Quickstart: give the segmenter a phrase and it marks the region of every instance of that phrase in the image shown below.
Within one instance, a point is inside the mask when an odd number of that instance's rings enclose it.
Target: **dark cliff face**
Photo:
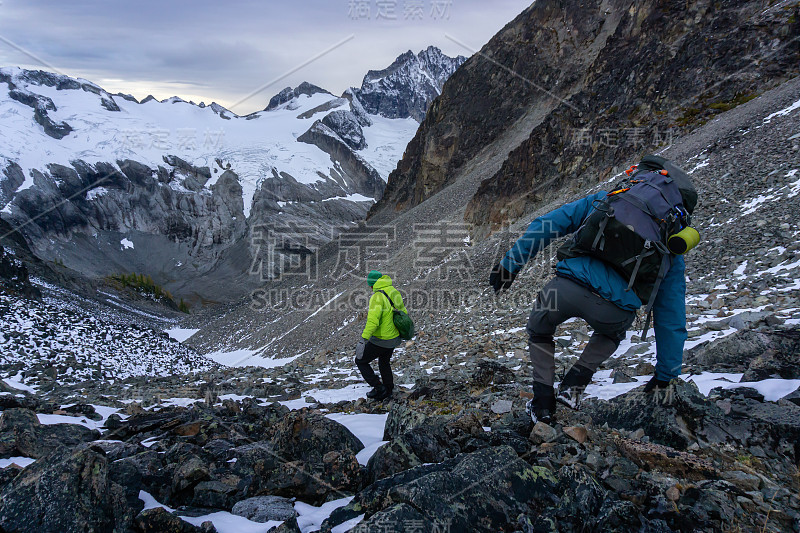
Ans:
[[[433,105],[399,165],[390,176],[384,199],[371,210],[372,215],[383,210],[403,210],[418,204],[455,180],[460,170],[482,150],[498,140],[515,121],[536,109],[546,116],[520,145],[498,143],[492,150],[513,150],[499,172],[486,178],[466,209],[465,220],[477,226],[479,236],[523,214],[546,193],[559,190],[572,179],[575,187],[609,177],[613,167],[669,141],[670,136],[691,128],[796,74],[800,63],[800,2],[766,6],[761,2],[612,1],[608,2],[538,1],[515,19],[452,76]]]

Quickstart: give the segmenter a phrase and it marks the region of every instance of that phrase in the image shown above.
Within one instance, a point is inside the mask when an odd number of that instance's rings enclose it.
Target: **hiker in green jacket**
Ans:
[[[407,312],[400,293],[393,287],[391,278],[374,270],[368,274],[367,281],[374,291],[369,302],[369,309],[366,324],[356,349],[356,357],[355,362],[364,379],[373,389],[367,393],[367,397],[380,400],[390,397],[394,386],[393,376],[390,365],[390,359],[394,349],[400,345],[402,341],[393,320],[393,309],[390,298],[397,309]],[[377,377],[370,364],[374,359],[378,359],[381,379]]]

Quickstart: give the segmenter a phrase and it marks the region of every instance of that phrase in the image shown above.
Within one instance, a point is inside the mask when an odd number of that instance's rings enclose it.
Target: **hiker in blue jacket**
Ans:
[[[539,294],[527,324],[530,353],[533,365],[534,397],[527,406],[533,421],[553,422],[557,401],[576,409],[582,394],[600,364],[612,355],[626,335],[643,303],[633,290],[628,290],[628,282],[612,266],[601,260],[590,256],[578,256],[559,260],[556,269],[556,277],[547,283]],[[684,344],[687,337],[685,307],[685,264],[682,255],[671,255],[672,263],[658,289],[652,306],[656,341],[657,363],[654,376],[645,387],[646,392],[667,386],[681,371]],[[576,232],[593,209],[594,202],[605,198],[607,193],[602,191],[566,205],[534,220],[525,233],[506,254],[490,275],[490,282],[496,292],[509,287],[525,264],[554,239]],[[555,365],[555,345],[553,336],[558,325],[573,317],[581,317],[593,328],[594,332],[580,358],[569,370],[560,384],[558,392],[554,391]]]

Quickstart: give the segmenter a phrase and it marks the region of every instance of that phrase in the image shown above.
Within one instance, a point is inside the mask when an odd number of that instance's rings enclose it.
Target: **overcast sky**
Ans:
[[[410,49],[416,52],[435,44],[449,55],[471,55],[532,2],[517,0],[183,0],[0,0],[0,66],[17,66],[55,71],[92,80],[111,92],[127,92],[141,99],[150,93],[160,99],[175,95],[196,101],[215,101],[230,107],[266,84],[270,85],[232,109],[241,114],[264,108],[269,98],[283,88],[308,81],[338,94],[350,86],[359,86],[367,70],[385,68],[400,54]],[[462,47],[447,36],[471,48]]]

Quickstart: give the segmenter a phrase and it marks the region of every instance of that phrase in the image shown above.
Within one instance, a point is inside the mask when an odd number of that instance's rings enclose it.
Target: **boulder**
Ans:
[[[712,478],[718,478],[720,474],[710,461],[697,456],[691,453],[679,451],[666,446],[650,443],[645,443],[623,438],[618,438],[615,443],[622,454],[627,457],[640,467],[646,470],[655,470],[683,478],[695,481]]]
[[[414,518],[450,531],[497,531],[506,529],[515,524],[519,515],[530,511],[529,505],[539,507],[553,502],[552,492],[557,480],[546,468],[530,465],[518,457],[510,446],[486,447],[474,453],[462,454],[437,464],[424,465],[376,482],[357,494],[350,504],[334,513],[323,525],[321,532],[366,513],[365,523],[361,526],[366,531],[380,531],[386,515],[408,520]]]
[[[109,479],[108,461],[102,448],[84,445],[68,453],[58,450],[32,464],[21,472],[13,482],[5,487],[0,495],[0,531],[17,531],[62,532],[69,531],[128,531],[138,510],[130,507],[126,498],[124,488]]]
[[[403,434],[424,422],[428,416],[424,413],[412,410],[399,403],[393,403],[389,411],[385,425],[384,431],[383,440],[388,441]]]
[[[134,525],[134,531],[141,533],[210,533],[217,530],[211,528],[200,528],[195,526],[173,514],[169,513],[165,508],[158,507],[143,511],[136,517]]]
[[[333,451],[339,452],[348,451],[355,455],[365,447],[360,440],[341,424],[321,415],[297,411],[289,414],[278,424],[275,435],[271,440],[274,453],[283,458],[308,462],[320,463],[327,453]]]
[[[800,329],[796,326],[783,326],[765,327],[755,330],[743,329],[734,334],[712,342],[702,344],[688,351],[685,361],[687,365],[695,366],[705,371],[726,372],[744,372],[743,381],[758,381],[772,377],[795,379],[800,377],[800,367],[796,361],[796,355],[800,350]]]
[[[666,389],[644,394],[642,387],[607,401],[597,401],[591,400],[584,403],[583,411],[591,417],[595,425],[607,424],[612,428],[633,431],[641,429],[654,442],[683,450],[700,438],[708,440],[725,440],[724,432],[720,430],[720,426],[727,426],[721,409],[701,394],[694,383],[688,383],[676,378]]]
[[[296,518],[297,514],[291,500],[276,496],[259,496],[240,501],[235,504],[231,512],[236,515],[244,517],[252,521],[262,523],[270,521],[284,521]]]
[[[44,425],[40,423],[35,412],[28,409],[17,408],[4,411],[0,416],[0,457],[23,456],[35,458],[40,458],[61,447],[72,447],[79,444],[95,440],[100,437],[100,433],[77,424],[60,424]]]

